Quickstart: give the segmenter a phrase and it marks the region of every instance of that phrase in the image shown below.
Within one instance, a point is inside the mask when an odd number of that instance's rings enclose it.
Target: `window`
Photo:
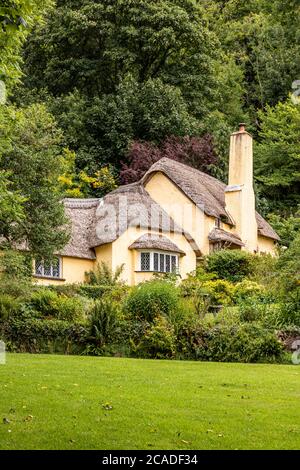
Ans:
[[[141,270],[144,271],[150,271],[150,253],[148,252],[144,252],[142,253],[141,254]]]
[[[60,278],[61,274],[61,260],[59,257],[55,257],[50,262],[49,260],[37,259],[35,261],[35,275],[41,277],[43,277]]]
[[[178,271],[179,263],[179,259],[178,255],[168,253],[156,252],[152,252],[140,252],[140,263],[139,270],[143,271],[167,273],[175,273]]]
[[[159,270],[159,255],[158,253],[154,253],[154,271],[158,272]]]

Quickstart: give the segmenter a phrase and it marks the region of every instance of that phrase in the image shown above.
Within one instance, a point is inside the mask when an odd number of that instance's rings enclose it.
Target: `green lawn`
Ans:
[[[6,366],[0,364],[0,449],[260,449],[298,449],[300,445],[300,366],[231,364],[123,359],[67,356],[9,354]]]

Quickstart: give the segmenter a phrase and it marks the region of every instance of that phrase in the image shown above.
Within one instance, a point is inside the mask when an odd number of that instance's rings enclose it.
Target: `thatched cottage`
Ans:
[[[240,249],[259,254],[264,253],[275,254],[278,235],[255,209],[255,200],[253,187],[253,161],[252,138],[241,124],[239,130],[231,136],[228,185],[200,171],[164,157],[153,165],[139,182],[121,187],[100,199],[68,199],[64,201],[66,213],[70,218],[72,230],[70,242],[51,265],[38,261],[35,266],[35,276],[40,284],[84,282],[86,272],[94,269],[97,263],[105,261],[114,271],[118,265],[124,264],[123,278],[128,284],[133,285],[150,278],[154,272],[178,272],[182,278],[195,269],[198,258],[214,250],[225,249]]]

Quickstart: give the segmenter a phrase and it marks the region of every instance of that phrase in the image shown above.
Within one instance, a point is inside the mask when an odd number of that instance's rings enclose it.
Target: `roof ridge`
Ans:
[[[65,207],[72,208],[87,208],[96,207],[99,203],[101,199],[99,198],[83,198],[79,199],[75,198],[64,198],[63,201]]]
[[[168,157],[161,157],[157,162],[153,163],[151,167],[146,171],[148,172],[150,171],[152,167],[163,160],[168,161],[166,162],[171,162],[184,167],[189,171],[196,172],[202,176],[204,176],[213,181],[211,182],[215,181],[219,184],[224,185],[226,188],[226,184],[221,181],[217,178],[205,172],[191,166],[185,163],[181,162],[177,160],[174,160]]]

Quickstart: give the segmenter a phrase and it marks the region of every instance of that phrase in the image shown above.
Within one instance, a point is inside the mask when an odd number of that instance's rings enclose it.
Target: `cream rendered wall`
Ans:
[[[173,218],[175,222],[193,237],[202,253],[203,254],[209,254],[209,245],[208,234],[215,226],[215,219],[208,216],[199,208],[166,176],[160,172],[156,172],[151,177],[145,186],[145,188],[152,198]]]
[[[107,264],[111,269],[112,265],[112,243],[109,243],[105,244],[95,248],[96,258],[96,263],[101,263],[101,261],[102,261]]]
[[[272,256],[276,256],[277,254],[277,248],[276,250],[277,245],[275,241],[274,243],[274,240],[266,237],[260,236],[258,236],[258,253],[265,254],[271,254]]]
[[[94,261],[90,260],[72,257],[62,257],[62,266],[61,279],[51,279],[34,277],[35,280],[38,285],[59,285],[67,283],[69,284],[76,283],[80,283],[84,282],[85,278],[85,272],[90,271],[94,269]]]
[[[239,132],[232,133],[230,143],[229,172],[228,186],[225,191],[225,195],[226,209],[232,217],[235,222],[237,235],[238,234],[245,245],[244,249],[252,253],[257,251],[258,240],[257,239],[257,225],[255,213],[255,199],[253,187],[253,142],[252,137],[249,133],[245,131],[244,125],[241,124]]]
[[[152,273],[144,273],[138,272],[138,250],[129,250],[128,247],[141,236],[150,232],[147,230],[134,227],[129,227],[127,231],[120,236],[116,241],[112,243],[112,269],[115,270],[119,265],[124,264],[124,270],[122,276],[123,281],[124,281],[130,285],[134,285],[144,280],[152,277]],[[195,270],[196,266],[196,256],[191,246],[184,236],[180,234],[175,234],[164,233],[162,234],[171,240],[182,250],[187,254],[184,256],[180,256],[179,263],[179,268],[182,278],[186,278],[187,274]],[[159,234],[159,232],[152,231],[153,234]]]

